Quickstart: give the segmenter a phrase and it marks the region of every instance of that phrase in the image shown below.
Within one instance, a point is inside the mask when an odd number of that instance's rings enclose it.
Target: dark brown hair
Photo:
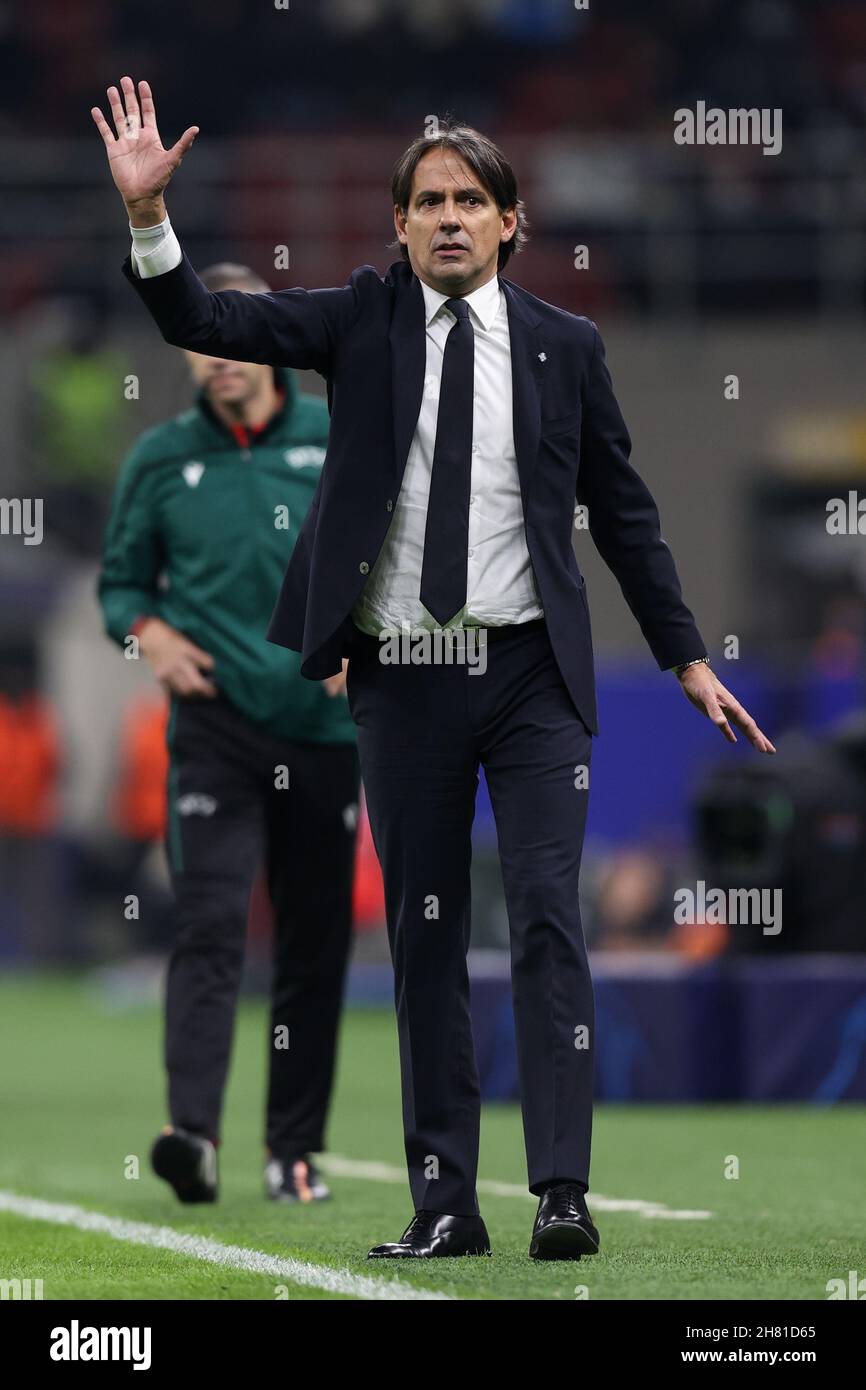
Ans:
[[[512,208],[516,211],[516,229],[509,241],[500,243],[497,266],[501,269],[512,255],[520,253],[528,239],[528,224],[523,201],[518,197],[517,181],[513,168],[496,144],[474,128],[458,123],[449,115],[438,122],[435,132],[418,136],[397,161],[393,169],[391,182],[393,203],[405,214],[410,200],[415,169],[424,155],[434,148],[452,149],[466,162],[502,212]],[[390,244],[399,247],[402,257],[408,260],[408,248],[398,240]]]

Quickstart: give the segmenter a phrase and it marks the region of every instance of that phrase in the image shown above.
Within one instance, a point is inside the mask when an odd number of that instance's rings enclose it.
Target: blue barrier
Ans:
[[[866,959],[856,956],[808,955],[771,962],[740,957],[698,966],[669,955],[622,959],[596,954],[592,963],[597,1008],[596,1095],[600,1100],[670,1102],[727,1101],[866,1101]],[[501,965],[483,961],[473,972],[473,1021],[483,1096],[487,1100],[514,1100],[518,1094],[510,981]]]
[[[742,1101],[805,1101],[820,1104],[866,1100],[866,957],[812,954],[771,961],[742,957],[695,965],[678,956],[655,954],[621,956],[596,953],[592,958],[597,1013],[596,1094],[600,1100],[669,1102]],[[498,953],[475,953],[471,956],[472,1014],[482,1095],[488,1101],[518,1099],[518,1088],[508,957]],[[352,1005],[393,1007],[392,974],[389,965],[354,965],[350,973],[348,999]]]

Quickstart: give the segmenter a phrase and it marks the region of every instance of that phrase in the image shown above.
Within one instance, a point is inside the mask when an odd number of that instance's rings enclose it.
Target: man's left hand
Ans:
[[[722,684],[705,663],[688,666],[677,679],[689,701],[716,725],[729,742],[737,742],[731,723],[741,730],[758,751],[770,754],[776,753],[776,748],[762,732],[748,712]]]
[[[335,675],[327,677],[322,682],[328,695],[334,697],[346,691],[346,675],[348,664],[348,658],[342,658],[342,671]]]

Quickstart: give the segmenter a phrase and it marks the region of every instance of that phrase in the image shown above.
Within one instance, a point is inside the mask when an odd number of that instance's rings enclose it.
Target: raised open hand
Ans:
[[[105,144],[113,180],[130,212],[138,208],[146,213],[154,211],[160,203],[162,193],[200,130],[197,126],[189,127],[168,151],[162,145],[156,122],[154,100],[147,81],[139,82],[137,96],[135,84],[129,76],[121,79],[122,96],[116,87],[110,87],[107,92],[116,133],[112,132],[99,107],[91,107],[91,114]],[[144,226],[152,219],[145,217]]]

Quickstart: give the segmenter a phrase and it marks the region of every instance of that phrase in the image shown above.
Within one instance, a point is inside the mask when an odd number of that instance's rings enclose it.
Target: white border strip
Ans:
[[[361,1299],[383,1301],[454,1301],[449,1295],[419,1288],[393,1280],[377,1279],[289,1258],[273,1256],[257,1250],[222,1243],[204,1236],[179,1232],[171,1228],[113,1217],[75,1205],[50,1202],[0,1190],[0,1211],[28,1219],[66,1226],[105,1236],[117,1241],[157,1249],[250,1273],[266,1275],[298,1285]]]
[[[333,1176],[388,1183],[407,1184],[406,1170],[382,1162],[357,1160],[330,1153],[317,1156],[315,1165]],[[638,1199],[616,1199],[589,1192],[588,1202],[592,1211],[636,1213],[647,1218],[674,1220],[708,1220],[714,1215],[710,1210],[669,1209],[664,1203]],[[490,1180],[478,1180],[477,1193],[501,1197],[521,1198],[537,1201],[523,1186]]]

